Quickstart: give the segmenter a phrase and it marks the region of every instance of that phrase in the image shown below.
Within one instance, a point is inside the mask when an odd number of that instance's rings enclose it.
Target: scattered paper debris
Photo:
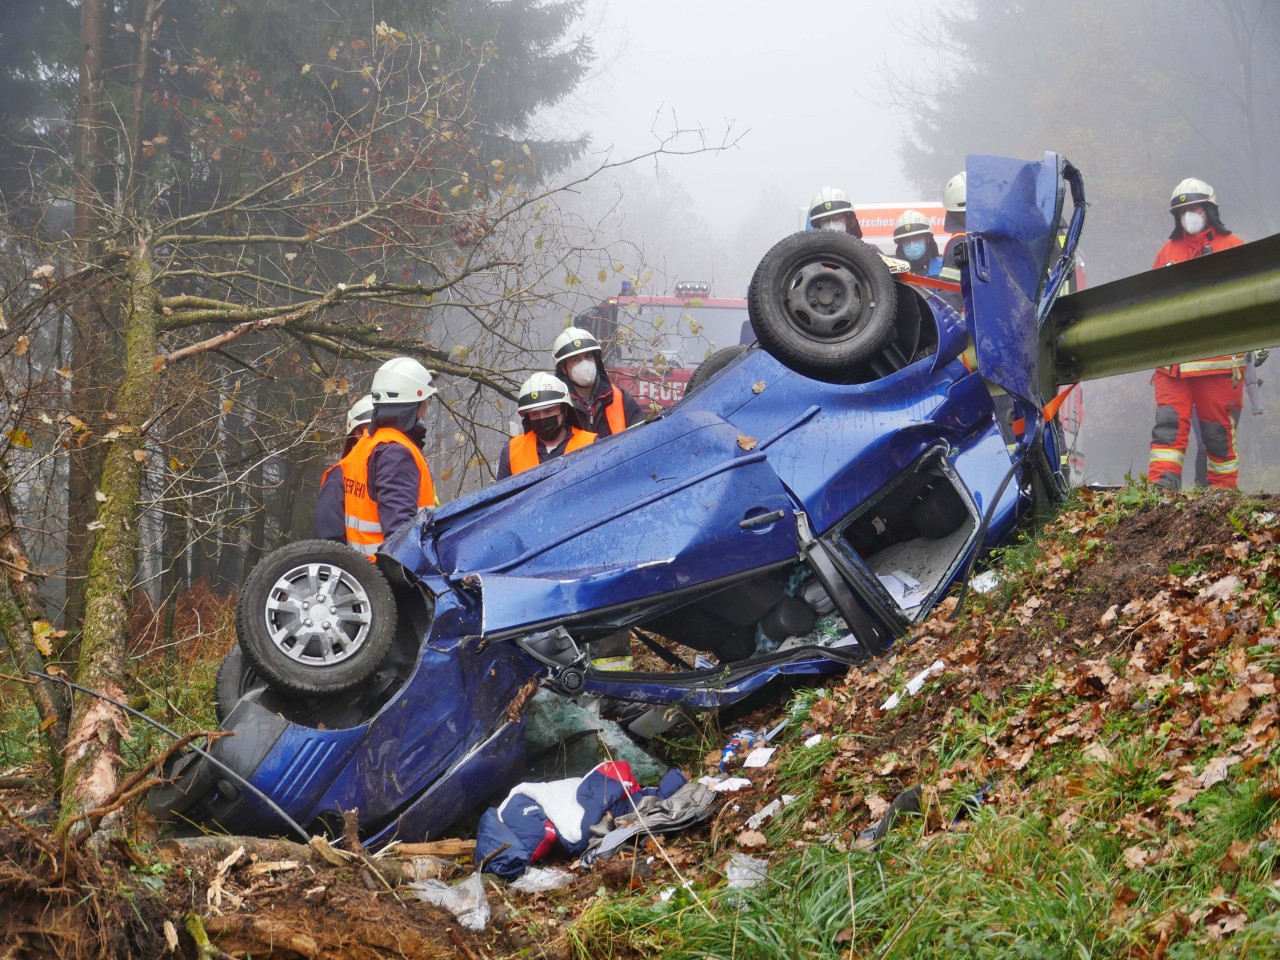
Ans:
[[[894,692],[881,706],[880,710],[885,711],[893,709],[907,696],[917,695],[930,677],[942,673],[945,669],[945,662],[937,659],[933,664],[910,679],[902,692]]]
[[[749,779],[742,777],[731,777],[723,779],[704,775],[698,782],[705,785],[713,792],[732,793],[749,788],[753,785]]]
[[[748,754],[743,763],[743,768],[760,768],[765,766],[769,762],[776,750],[774,747],[757,747]]]
[[[795,799],[795,795],[784,795],[779,799],[775,799],[749,818],[746,822],[746,827],[750,830],[758,830],[766,821],[770,819],[783,807],[790,804]]]

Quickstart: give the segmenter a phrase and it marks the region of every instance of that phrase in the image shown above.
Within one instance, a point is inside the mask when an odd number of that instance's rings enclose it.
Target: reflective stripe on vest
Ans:
[[[368,485],[369,460],[377,446],[386,443],[398,443],[410,452],[419,470],[419,487],[417,495],[418,508],[435,505],[434,488],[429,470],[420,450],[400,430],[382,426],[372,434],[361,438],[349,454],[340,461],[344,480],[344,521],[347,543],[371,560],[385,538],[378,512],[377,502],[371,497]]]
[[[627,427],[621,389],[615,385],[612,389],[612,399],[605,409],[606,419],[609,425],[611,435],[617,435],[623,432]]]
[[[1245,354],[1240,354],[1209,358],[1162,367],[1158,369],[1172,376],[1196,376],[1214,374],[1228,374],[1243,370],[1245,366]]]
[[[529,431],[511,439],[509,443],[510,470],[513,476],[541,464],[537,435]],[[597,434],[571,427],[572,434],[564,452],[569,453],[586,446],[595,441]]]

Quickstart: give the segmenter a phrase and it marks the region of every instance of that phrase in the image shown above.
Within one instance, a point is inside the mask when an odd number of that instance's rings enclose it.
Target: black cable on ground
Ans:
[[[309,834],[266,794],[247,780],[236,771],[202,748],[189,743],[188,748],[199,754],[231,777],[261,800],[301,837],[304,844],[309,843],[311,838]],[[29,671],[30,675],[65,685],[75,690],[88,694],[113,705],[150,724],[176,740],[181,739],[181,735],[155,719],[107,695],[75,683],[64,677],[50,675],[37,671]]]

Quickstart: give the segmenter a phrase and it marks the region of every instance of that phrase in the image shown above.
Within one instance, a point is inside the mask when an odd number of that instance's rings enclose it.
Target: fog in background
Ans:
[[[1190,175],[1215,185],[1225,223],[1248,240],[1280,229],[1280,5],[1261,0],[1153,0],[1123,4],[1084,0],[1065,8],[1032,0],[982,0],[890,6],[861,2],[703,0],[699,2],[588,0],[582,24],[598,51],[598,70],[548,123],[591,133],[591,162],[616,161],[658,149],[706,152],[644,159],[589,186],[584,197],[647,269],[646,292],[664,293],[679,279],[709,279],[720,296],[743,296],[754,265],[773,242],[799,227],[801,212],[819,186],[839,186],[858,203],[935,199],[969,152],[1038,157],[1044,150],[1060,151],[1083,169],[1091,207],[1082,248],[1092,286],[1146,269],[1173,224],[1166,208],[1174,184]],[[1085,384],[1086,480],[1113,484],[1144,473],[1154,404],[1146,374]],[[1243,488],[1280,490],[1280,436],[1274,414],[1257,417],[1246,409],[1240,431]],[[1263,386],[1263,397],[1280,410],[1279,378]],[[617,293],[613,275],[590,295]],[[1280,356],[1261,372],[1267,381],[1280,365]]]

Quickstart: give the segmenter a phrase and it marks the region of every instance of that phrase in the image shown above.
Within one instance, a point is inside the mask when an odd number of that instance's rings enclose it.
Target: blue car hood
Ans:
[[[482,593],[486,635],[564,619],[566,612],[617,607],[795,557],[797,545],[793,505],[764,453],[755,449],[736,427],[711,411],[691,406],[497,484],[435,513],[420,529],[423,553],[444,578]],[[765,515],[773,519],[740,526]]]

